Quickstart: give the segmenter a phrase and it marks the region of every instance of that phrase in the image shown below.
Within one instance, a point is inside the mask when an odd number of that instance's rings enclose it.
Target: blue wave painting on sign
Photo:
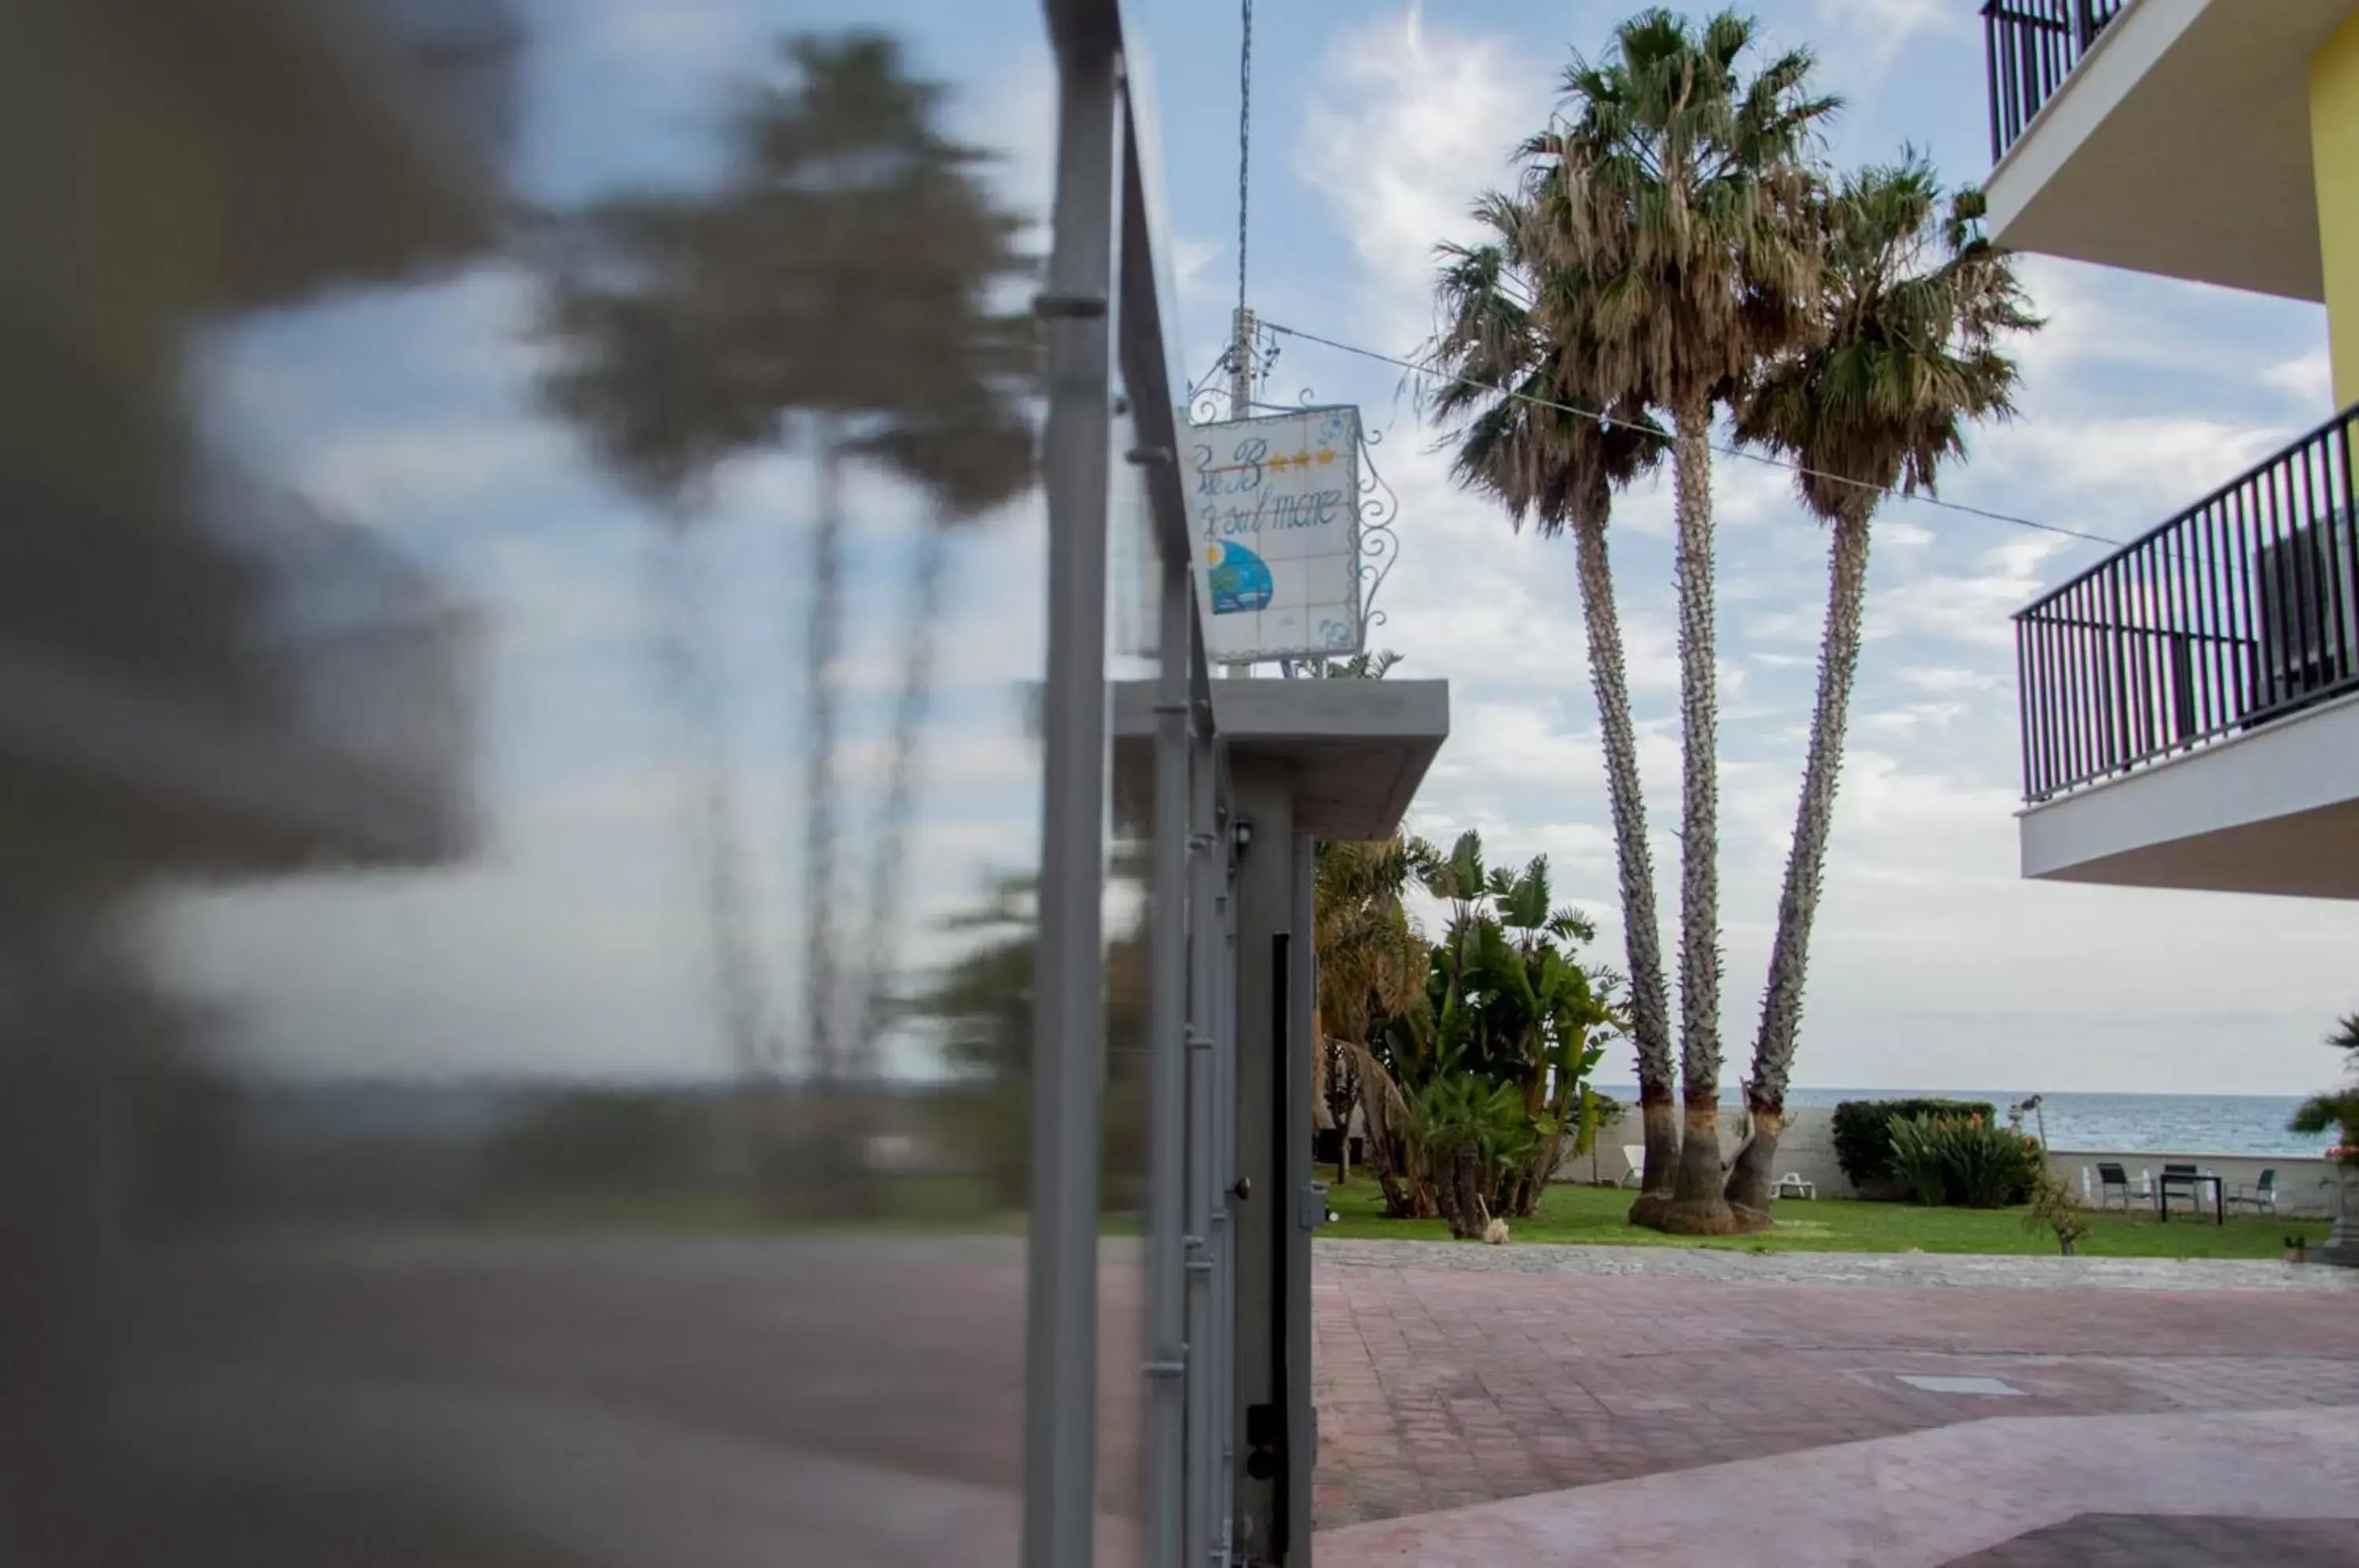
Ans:
[[[1223,541],[1207,548],[1208,583],[1214,615],[1256,612],[1266,607],[1274,595],[1274,584],[1266,563],[1256,552],[1233,541]]]

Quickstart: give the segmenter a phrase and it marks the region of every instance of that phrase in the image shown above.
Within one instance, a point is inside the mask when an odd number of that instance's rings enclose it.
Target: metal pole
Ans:
[[[1252,348],[1256,320],[1254,312],[1241,305],[1233,314],[1233,337],[1231,348],[1230,417],[1234,420],[1251,417],[1253,400]],[[1250,661],[1232,661],[1223,665],[1223,675],[1233,678],[1248,678],[1254,670]]]
[[[1288,1565],[1307,1568],[1312,1554],[1312,1478],[1317,1454],[1317,1417],[1312,1395],[1311,1242],[1325,1212],[1326,1188],[1317,1181],[1311,1146],[1312,1051],[1324,1048],[1316,1033],[1315,838],[1304,832],[1293,837],[1293,958],[1287,998],[1288,1053],[1277,1068],[1286,1075],[1288,1120],[1272,1166],[1284,1186],[1277,1197],[1275,1225],[1285,1239],[1285,1267],[1272,1287],[1285,1297],[1284,1383],[1272,1391],[1285,1404],[1288,1452],[1285,1455],[1282,1535]]]
[[[1226,854],[1218,832],[1217,783],[1211,717],[1208,702],[1190,729],[1189,991],[1187,1037],[1188,1132],[1185,1226],[1185,1329],[1189,1349],[1185,1492],[1182,1536],[1184,1561],[1194,1568],[1204,1568],[1218,1538],[1216,1476],[1226,1427],[1227,1391],[1215,1380],[1219,1361],[1215,1279],[1226,1227],[1216,1230],[1215,1036],[1224,1028],[1217,1011]],[[1193,617],[1190,617],[1190,637],[1199,635]]]
[[[1214,1364],[1212,1377],[1216,1391],[1212,1441],[1217,1461],[1213,1470],[1215,1541],[1212,1561],[1225,1568],[1236,1551],[1237,1504],[1238,1377],[1237,1257],[1239,1230],[1235,1185],[1239,1178],[1238,894],[1232,835],[1236,816],[1234,783],[1231,779],[1215,848],[1220,890],[1215,904],[1214,1043],[1212,1052],[1214,1212],[1212,1220],[1216,1248],[1213,1277]]]
[[[1155,1568],[1176,1568],[1180,1550],[1187,1376],[1191,1353],[1184,1335],[1184,1243],[1190,997],[1187,921],[1190,900],[1190,686],[1193,608],[1190,562],[1167,559],[1162,572],[1156,750],[1150,1101],[1147,1231],[1148,1311],[1145,1515],[1147,1563]]]
[[[1250,417],[1253,405],[1252,345],[1256,324],[1254,312],[1243,307],[1233,312],[1233,339],[1231,348],[1230,416],[1234,420]]]
[[[1081,44],[1062,50],[1054,239],[1046,288],[1036,306],[1045,323],[1049,400],[1042,469],[1048,527],[1047,670],[1043,695],[1044,775],[1033,1055],[1023,1562],[1027,1568],[1090,1568],[1093,1543],[1097,1335],[1097,1192],[1103,1040],[1102,920],[1106,743],[1104,673],[1111,393],[1108,322],[1118,140],[1116,57],[1110,44]]]

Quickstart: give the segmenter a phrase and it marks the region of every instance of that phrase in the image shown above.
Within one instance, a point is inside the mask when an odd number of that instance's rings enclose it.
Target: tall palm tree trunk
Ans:
[[[1821,887],[1860,643],[1874,493],[1864,491],[1835,522],[1831,539],[1828,599],[1812,728],[1781,898],[1747,1094],[1753,1133],[1735,1161],[1725,1192],[1730,1203],[1767,1214],[1773,1165],[1783,1119],[1783,1102],[1797,1041],[1810,937]]]
[[[804,793],[804,1009],[808,1053],[816,1084],[815,1124],[806,1134],[819,1167],[814,1187],[842,1214],[861,1214],[872,1209],[878,1194],[861,1157],[866,1146],[869,1084],[853,1080],[857,1064],[837,1037],[839,992],[835,921],[843,917],[844,906],[837,892],[835,775],[838,714],[832,669],[842,640],[843,572],[842,450],[834,417],[822,414],[817,423],[815,531],[810,559],[811,608],[805,654],[805,720],[809,730]]]
[[[683,801],[691,852],[701,867],[707,940],[715,1011],[739,1075],[747,1084],[763,1080],[770,1071],[767,1010],[754,948],[741,870],[744,862],[717,691],[702,647],[701,611],[693,583],[685,518],[675,517],[647,541],[644,564],[651,607],[658,672],[669,690],[675,712],[687,728],[693,776]]]
[[[805,1047],[815,1078],[832,1088],[845,1067],[834,1040],[836,975],[832,922],[842,911],[834,897],[836,703],[830,671],[840,644],[842,601],[842,454],[832,419],[821,417],[816,445],[817,484],[815,530],[810,558],[810,611],[805,650],[804,722],[808,729],[804,798],[805,849],[802,885],[805,926],[804,998]]]
[[[1614,830],[1631,996],[1631,1024],[1636,1052],[1645,1147],[1641,1203],[1668,1196],[1672,1188],[1680,1143],[1673,1090],[1674,1062],[1652,866],[1622,637],[1614,590],[1603,515],[1591,512],[1574,518],[1577,571],[1587,634],[1589,660],[1605,757],[1609,806]]]
[[[1725,1200],[1718,1136],[1719,996],[1720,968],[1717,860],[1716,655],[1708,403],[1699,398],[1676,410],[1673,455],[1677,518],[1677,583],[1682,718],[1681,1036],[1682,1118],[1680,1157],[1673,1200],[1661,1219],[1665,1228],[1683,1234],[1726,1234],[1734,1225]]]
[[[875,1075],[881,1065],[882,1040],[893,1010],[894,959],[901,948],[897,931],[905,879],[924,723],[929,703],[939,646],[939,625],[950,545],[950,526],[939,517],[922,528],[912,566],[900,684],[893,721],[886,798],[879,811],[868,887],[869,908],[858,960],[864,967],[858,1035],[852,1045],[856,1074]]]

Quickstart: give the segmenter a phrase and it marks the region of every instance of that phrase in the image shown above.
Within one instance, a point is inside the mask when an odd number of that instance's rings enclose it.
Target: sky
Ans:
[[[514,257],[397,290],[345,294],[219,330],[194,373],[211,439],[252,471],[379,532],[485,612],[492,632],[479,693],[484,846],[457,865],[204,889],[160,909],[155,940],[178,984],[238,1019],[236,1052],[290,1072],[664,1076],[719,1068],[696,877],[700,740],[648,671],[650,517],[535,400],[534,276]],[[2103,553],[2095,545],[1898,502],[1878,517],[1864,656],[1795,1075],[1799,1085],[2297,1093],[2332,1077],[2320,1036],[2353,1006],[2359,908],[2320,902],[2027,884],[2017,876],[2017,739],[2009,613]],[[1432,253],[1549,112],[1573,51],[1598,49],[1625,4],[1394,4],[1265,0],[1256,8],[1248,241],[1248,298],[1266,320],[1404,357],[1430,334]],[[1409,823],[1434,838],[1479,828],[1494,863],[1547,854],[1560,894],[1598,917],[1601,956],[1618,963],[1623,939],[1570,543],[1514,535],[1497,506],[1459,490],[1398,370],[1286,337],[1262,397],[1358,402],[1399,506],[1400,551],[1370,644],[1405,655],[1402,675],[1450,680],[1454,727]],[[2121,539],[2154,524],[2331,412],[2319,308],[2029,257],[2023,267],[2048,329],[2024,344],[2019,419],[1980,433],[1941,492],[1953,500]],[[725,0],[555,0],[536,8],[513,184],[545,202],[711,176],[723,105],[780,30],[866,20],[899,32],[1009,204],[1043,212],[1053,147],[1054,80],[1034,6],[1016,0],[850,6]],[[1812,691],[1824,542],[1777,470],[1730,460],[1719,465],[1724,1032],[1732,1083],[1748,1054]],[[719,474],[692,547],[750,883],[750,923],[781,1019],[793,1011],[800,925],[816,909],[801,852],[803,722],[793,688],[813,475],[792,446]],[[1037,855],[1038,759],[1021,710],[1042,659],[1037,496],[962,531],[925,757],[902,961],[919,970],[959,951],[943,920]],[[1825,151],[1844,165],[1924,148],[1953,181],[1978,180],[1989,162],[1979,28],[1963,0],[1786,0],[1756,7],[1772,41],[1814,47],[1822,82],[1847,99]],[[1212,6],[1139,0],[1165,153],[1186,383],[1218,355],[1237,288],[1237,16]],[[845,862],[860,868],[883,777],[906,570],[925,506],[883,475],[855,473],[845,700]],[[1614,516],[1615,562],[1666,921],[1676,909],[1678,744],[1668,493],[1658,485],[1625,496]],[[857,930],[859,878],[819,916]]]

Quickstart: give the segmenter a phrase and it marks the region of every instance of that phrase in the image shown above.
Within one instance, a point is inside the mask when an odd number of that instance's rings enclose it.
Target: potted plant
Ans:
[[[2307,1261],[2309,1248],[2306,1236],[2299,1233],[2290,1233],[2285,1238],[2285,1260],[2289,1263],[2300,1264]]]

